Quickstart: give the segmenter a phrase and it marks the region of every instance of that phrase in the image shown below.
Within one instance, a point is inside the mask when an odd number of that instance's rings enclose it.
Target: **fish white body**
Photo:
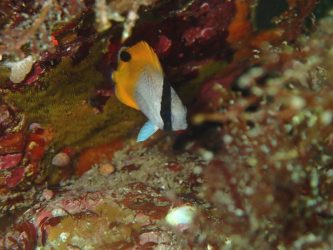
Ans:
[[[154,125],[160,129],[163,129],[163,121],[161,117],[159,112],[161,109],[162,87],[163,83],[163,76],[157,72],[155,72],[147,66],[146,66],[140,75],[140,78],[138,79],[137,88],[135,92],[135,99],[140,109],[145,115]]]
[[[163,94],[163,84],[168,84],[164,82],[163,74],[162,76],[160,73],[154,71],[148,67],[146,67],[141,74],[141,77],[139,78],[138,85],[135,95],[136,100],[140,109],[152,123],[162,130],[164,129],[165,122],[161,116],[161,102]],[[179,98],[174,90],[170,85],[171,92],[170,99],[171,106],[170,106],[172,130],[176,131],[178,130],[182,130],[187,128],[186,115],[186,109]]]

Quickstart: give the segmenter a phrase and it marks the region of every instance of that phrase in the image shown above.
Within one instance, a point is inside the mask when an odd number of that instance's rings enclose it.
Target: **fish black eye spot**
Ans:
[[[131,59],[131,54],[128,52],[124,50],[125,51],[121,51],[120,55],[120,59],[125,62],[129,62]]]

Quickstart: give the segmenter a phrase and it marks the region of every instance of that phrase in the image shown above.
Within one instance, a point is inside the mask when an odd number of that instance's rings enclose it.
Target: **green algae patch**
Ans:
[[[140,225],[136,223],[133,223],[135,213],[129,209],[121,207],[115,203],[103,203],[90,213],[64,217],[57,226],[51,227],[48,234],[48,238],[46,246],[39,249],[54,249],[65,250],[74,246],[80,249],[117,249],[118,244],[131,244],[132,234],[140,230]]]
[[[32,89],[31,87],[22,92],[8,93],[6,99],[20,109],[26,116],[28,123],[39,123],[44,127],[50,127],[55,131],[55,136],[52,145],[55,151],[65,146],[71,146],[78,150],[108,142],[117,137],[126,135],[142,119],[142,115],[138,112],[130,109],[119,103],[115,97],[111,97],[105,105],[103,112],[99,112],[89,104],[89,100],[94,96],[96,90],[104,81],[103,76],[96,70],[94,66],[100,57],[103,48],[100,43],[92,49],[90,55],[84,60],[78,64],[73,65],[72,60],[67,57],[63,58],[61,63],[54,69],[49,72],[41,79],[42,83],[43,89]]]
[[[10,69],[8,67],[2,66],[0,64],[0,86],[5,82],[8,80],[10,73]]]

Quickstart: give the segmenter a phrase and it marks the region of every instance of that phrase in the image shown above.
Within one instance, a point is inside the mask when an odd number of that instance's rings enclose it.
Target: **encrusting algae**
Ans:
[[[124,107],[113,96],[109,99],[103,109],[103,112],[99,112],[89,104],[89,100],[95,95],[97,87],[103,84],[104,80],[101,74],[95,70],[95,65],[97,61],[101,56],[100,52],[104,44],[100,44],[91,49],[88,57],[78,64],[74,65],[70,58],[64,57],[59,65],[43,77],[42,76],[40,89],[27,88],[24,92],[13,92],[6,94],[6,99],[10,102],[14,103],[20,110],[24,110],[26,117],[28,123],[39,123],[45,127],[52,127],[55,133],[55,137],[51,146],[54,150],[58,150],[62,147],[67,146],[73,147],[77,150],[84,148],[109,142],[113,139],[122,135],[128,134],[135,125],[141,119],[141,115]]]
[[[132,211],[115,203],[112,204],[104,203],[97,206],[94,211],[90,211],[90,215],[86,215],[82,218],[78,219],[79,215],[69,215],[62,218],[60,223],[49,230],[48,237],[48,243],[43,247],[38,248],[41,249],[53,249],[66,250],[70,247],[76,247],[83,250],[94,249],[116,249],[122,245],[118,244],[126,242],[131,243],[131,236],[140,230],[140,224],[135,222],[135,213]],[[88,238],[92,240],[87,244],[86,238]]]

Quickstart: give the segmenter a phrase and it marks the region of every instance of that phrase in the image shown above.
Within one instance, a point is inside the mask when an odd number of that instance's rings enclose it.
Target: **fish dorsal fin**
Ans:
[[[134,60],[140,60],[142,64],[143,65],[147,65],[158,72],[162,73],[163,75],[163,71],[161,65],[157,56],[153,49],[144,41],[142,41],[127,49],[127,50],[132,56]]]
[[[155,133],[158,129],[158,127],[152,123],[152,122],[148,120],[143,126],[140,130],[140,131],[137,138],[137,142],[141,142],[146,140]]]

